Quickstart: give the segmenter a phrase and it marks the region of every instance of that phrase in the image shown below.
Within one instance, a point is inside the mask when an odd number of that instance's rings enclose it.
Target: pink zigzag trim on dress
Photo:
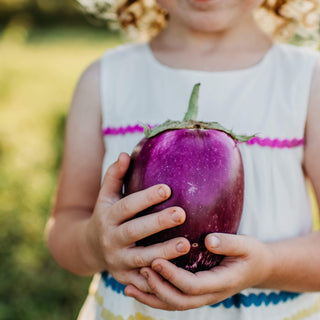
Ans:
[[[125,127],[108,127],[103,129],[103,134],[106,135],[123,135],[129,133],[142,133],[144,132],[144,128],[141,126],[137,124],[138,125],[131,126],[129,125]],[[151,128],[152,128],[149,124],[148,126]]]
[[[252,145],[257,144],[264,147],[279,148],[291,148],[300,146],[304,146],[304,139],[299,139],[295,138],[291,139],[277,139],[279,138],[273,139],[268,138],[252,137],[247,143],[248,145]]]
[[[249,140],[246,144],[250,145],[254,145],[256,144],[263,147],[280,148],[291,148],[295,147],[304,146],[304,139],[296,139],[298,138],[290,139],[281,139],[275,138],[277,139],[266,138],[254,137]],[[136,133],[143,133],[144,128],[138,124],[133,126],[129,125],[125,127],[108,127],[103,129],[103,135],[107,136],[110,135],[114,136],[117,135],[122,135]],[[153,126],[147,125],[151,128]]]

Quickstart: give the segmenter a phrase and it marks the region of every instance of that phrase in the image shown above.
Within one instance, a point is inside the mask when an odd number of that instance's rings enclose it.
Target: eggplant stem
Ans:
[[[188,110],[185,115],[183,121],[189,121],[191,120],[196,121],[198,113],[198,105],[199,93],[200,83],[198,83],[194,85],[190,98],[189,103]]]
[[[235,135],[232,131],[225,128],[217,122],[205,122],[196,120],[198,112],[198,103],[200,83],[194,85],[190,98],[189,103],[188,110],[185,115],[183,121],[176,121],[168,120],[161,124],[157,126],[150,129],[148,125],[141,123],[144,128],[144,133],[147,138],[151,138],[165,131],[171,130],[186,129],[186,128],[199,130],[204,129],[210,129],[214,130],[223,131],[234,139],[240,142],[246,142],[256,135],[249,136],[243,135]]]

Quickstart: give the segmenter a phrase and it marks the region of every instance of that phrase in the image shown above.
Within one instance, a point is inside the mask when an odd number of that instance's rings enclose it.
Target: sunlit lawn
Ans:
[[[0,319],[31,319],[75,319],[78,310],[86,295],[89,279],[72,276],[54,264],[46,249],[43,232],[56,182],[63,140],[63,130],[67,111],[77,79],[88,64],[98,57],[109,47],[115,46],[120,41],[118,36],[110,34],[101,29],[96,30],[81,28],[72,29],[58,28],[43,30],[30,30],[25,33],[17,30],[6,30],[1,34],[0,43],[0,227]]]

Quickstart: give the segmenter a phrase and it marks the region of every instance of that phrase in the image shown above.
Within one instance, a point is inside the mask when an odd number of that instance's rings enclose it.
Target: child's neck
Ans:
[[[162,63],[171,67],[176,68],[192,69],[210,71],[215,71],[240,69],[249,67],[259,62],[272,45],[272,41],[270,37],[263,33],[252,18],[250,17],[240,25],[238,25],[223,31],[208,33],[187,29],[180,26],[173,25],[169,23],[168,27],[157,37],[151,41],[151,48],[156,58]]]

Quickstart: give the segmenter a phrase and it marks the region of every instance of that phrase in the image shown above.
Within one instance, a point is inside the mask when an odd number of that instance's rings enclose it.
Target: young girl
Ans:
[[[306,176],[312,181],[316,196],[320,200],[320,68],[318,54],[314,51],[274,42],[258,25],[253,15],[262,6],[265,12],[275,12],[279,23],[288,12],[299,21],[299,10],[313,11],[316,1],[303,1],[301,9],[296,1],[228,0],[157,0],[159,7],[145,7],[142,1],[124,1],[118,11],[122,24],[128,27],[163,28],[149,43],[124,45],[109,51],[84,72],[76,89],[67,124],[64,156],[54,212],[48,223],[48,244],[53,257],[63,268],[80,275],[95,275],[88,298],[80,314],[80,319],[184,319],[214,319],[218,320],[265,319],[269,320],[320,319],[320,259],[320,233],[312,231],[312,221],[305,181]],[[211,270],[193,274],[175,266],[168,260],[188,253],[191,244],[184,238],[177,238],[151,247],[135,247],[136,240],[183,223],[186,217],[183,208],[173,207],[148,216],[132,219],[137,213],[170,197],[170,186],[158,185],[123,198],[121,194],[123,179],[130,161],[129,155],[136,144],[143,136],[138,120],[154,126],[168,119],[178,120],[183,118],[193,84],[201,82],[198,120],[216,121],[240,134],[258,134],[258,138],[239,145],[242,154],[245,172],[245,199],[239,235],[209,234],[204,240],[208,250],[225,256],[221,264]]]

